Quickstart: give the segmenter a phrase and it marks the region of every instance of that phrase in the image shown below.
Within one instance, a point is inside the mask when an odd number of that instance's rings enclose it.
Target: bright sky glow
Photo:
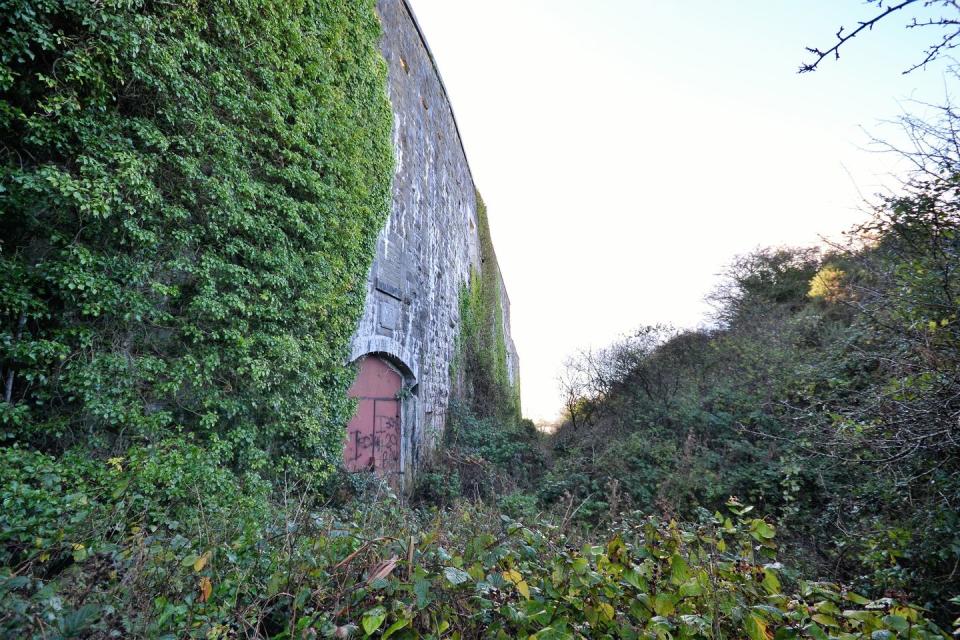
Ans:
[[[877,123],[901,114],[910,98],[940,103],[946,91],[942,64],[904,76],[899,72],[915,63],[936,32],[906,32],[907,15],[893,17],[847,45],[838,64],[830,61],[814,74],[797,75],[806,45],[830,46],[837,27],[871,15],[872,8],[857,0],[486,0],[482,2],[411,0],[448,87],[476,182],[488,206],[495,246],[511,299],[513,334],[520,354],[524,413],[535,420],[552,420],[562,407],[556,380],[563,360],[579,348],[604,345],[634,327],[659,322],[695,327],[708,309],[703,300],[732,256],[760,246],[813,244],[820,235],[835,237],[863,217],[860,194],[870,196],[888,181],[891,159],[865,151],[868,139],[860,127],[888,137],[896,132]]]

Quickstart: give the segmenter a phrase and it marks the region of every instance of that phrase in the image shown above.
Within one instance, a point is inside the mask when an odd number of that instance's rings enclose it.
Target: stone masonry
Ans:
[[[388,91],[394,114],[393,140],[396,162],[391,215],[378,238],[376,255],[368,280],[366,307],[353,341],[351,361],[373,353],[390,360],[404,375],[401,465],[404,485],[409,485],[418,466],[442,433],[451,396],[451,370],[459,329],[459,293],[482,259],[478,231],[476,190],[449,99],[430,50],[407,0],[378,0],[377,7],[383,27],[382,51],[388,66]],[[518,358],[509,331],[509,302],[501,279],[501,293],[511,378],[518,381]]]

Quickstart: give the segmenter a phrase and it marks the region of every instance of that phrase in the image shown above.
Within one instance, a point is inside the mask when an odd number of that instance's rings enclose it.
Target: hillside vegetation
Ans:
[[[580,354],[571,360],[564,382],[567,393],[567,419],[551,441],[558,461],[537,492],[542,503],[572,498],[580,504],[577,518],[600,522],[626,505],[691,518],[702,508],[716,509],[733,494],[776,520],[795,567],[839,581],[876,596],[913,597],[939,611],[949,610],[948,599],[960,593],[960,324],[960,218],[954,114],[946,110],[944,122],[929,124],[923,153],[914,157],[923,166],[898,194],[881,200],[871,220],[851,232],[849,245],[826,250],[780,248],[760,250],[736,260],[727,271],[725,284],[712,295],[716,314],[708,329],[682,331],[664,327],[646,327],[604,350]]]
[[[390,111],[373,0],[156,2],[10,1],[0,13],[0,450],[0,634],[5,638],[525,638],[947,639],[958,574],[958,486],[957,162],[949,132],[902,195],[883,202],[851,247],[823,254],[805,250],[765,250],[734,263],[713,328],[692,333],[654,327],[572,364],[567,422],[549,439],[521,418],[516,384],[509,379],[498,269],[481,207],[485,263],[461,294],[462,328],[452,382],[460,389],[440,452],[419,474],[414,495],[398,497],[379,480],[339,471],[353,369],[343,364],[360,311],[375,240],[388,209],[392,174]]]

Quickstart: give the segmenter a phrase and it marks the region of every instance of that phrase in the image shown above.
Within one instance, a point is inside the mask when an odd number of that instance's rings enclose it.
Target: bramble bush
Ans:
[[[649,327],[603,351],[583,354],[572,365],[567,420],[553,438],[555,462],[538,489],[542,507],[557,509],[572,498],[582,505],[575,515],[588,524],[607,517],[607,486],[616,481],[625,505],[689,520],[700,507],[715,509],[730,495],[738,495],[778,521],[789,552],[806,572],[849,584],[876,598],[891,592],[924,603],[944,622],[960,614],[955,597],[960,590],[960,473],[957,428],[960,411],[960,209],[956,149],[957,115],[951,111],[939,141],[945,151],[927,155],[932,166],[910,179],[899,193],[877,202],[872,218],[851,231],[850,243],[824,254],[810,249],[763,249],[735,261],[713,300],[718,304],[712,327],[682,332]]]
[[[15,448],[2,449],[2,499],[7,517],[0,532],[0,633],[6,637],[301,638],[323,637],[440,638],[751,638],[947,638],[919,609],[889,597],[873,601],[832,583],[787,582],[776,559],[775,528],[735,501],[727,505],[731,515],[709,514],[690,525],[629,512],[591,539],[573,539],[548,522],[524,523],[474,502],[461,502],[451,509],[409,509],[392,500],[370,501],[368,496],[337,510],[318,504],[312,487],[292,484],[269,499],[192,445],[168,443],[158,449],[138,451],[129,458],[100,461],[71,458],[69,467],[46,455]],[[170,470],[172,460],[185,462],[179,474]]]

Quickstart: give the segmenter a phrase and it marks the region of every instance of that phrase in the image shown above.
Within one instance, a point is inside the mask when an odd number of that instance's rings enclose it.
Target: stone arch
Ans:
[[[414,386],[419,383],[420,378],[417,364],[411,352],[399,342],[386,336],[374,335],[375,336],[357,337],[354,342],[349,362],[355,362],[369,354],[378,354],[390,361],[401,370],[404,375],[409,378],[410,386]]]

